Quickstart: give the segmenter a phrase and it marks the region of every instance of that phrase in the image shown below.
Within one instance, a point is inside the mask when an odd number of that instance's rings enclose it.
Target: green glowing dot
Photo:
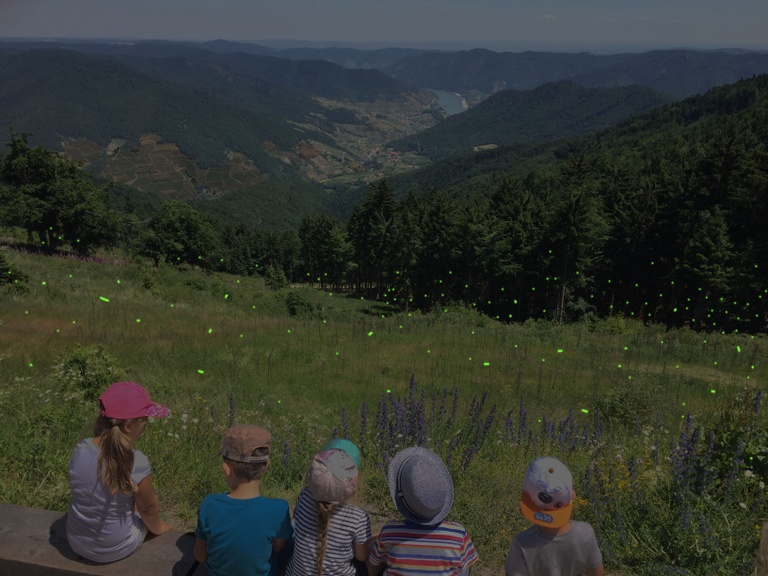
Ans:
[[[213,331],[213,329],[211,328],[208,329],[208,334],[211,334]]]
[[[340,354],[341,353],[337,351],[335,352],[336,356],[339,356]]]
[[[369,337],[373,335],[375,333],[372,331],[371,330],[368,334]]]
[[[100,299],[102,301],[108,303],[109,301],[109,299],[105,297],[101,296]]]
[[[563,349],[557,349],[557,353],[563,353]]]
[[[431,354],[431,350],[429,349],[427,349],[427,354]]]
[[[60,333],[60,329],[57,328],[55,331],[57,332],[55,333]]]
[[[490,366],[490,362],[486,362],[488,361],[484,362],[483,361],[483,366],[486,367]]]
[[[136,320],[136,323],[140,323],[141,321],[140,317],[139,319],[138,317]]]
[[[391,389],[387,389],[386,392],[388,394],[392,393],[391,392]]]
[[[48,284],[47,283],[46,281],[42,281],[42,283],[40,283],[44,286]]]
[[[588,414],[590,410],[583,408],[581,410],[582,413]]]
[[[121,284],[121,280],[119,279],[117,279],[116,282],[117,284]]]
[[[288,329],[287,332],[289,335],[291,333],[291,329]]]
[[[738,353],[742,352],[741,351],[741,349],[739,345],[738,344],[736,348]]]
[[[622,364],[618,364],[617,367],[617,368],[621,369],[622,368]]]
[[[241,332],[240,337],[241,338],[245,337],[244,336]]]
[[[228,299],[229,298],[229,294],[227,292],[224,296],[225,299]]]
[[[203,374],[205,373],[204,370],[200,369],[197,370],[198,374],[204,375]]]
[[[280,404],[281,404],[281,400],[278,400],[277,403]]]
[[[710,390],[711,394],[716,394],[716,390],[714,389],[712,389]]]
[[[33,367],[33,363],[29,363],[29,367]]]
[[[541,361],[543,364],[545,362],[545,358],[542,358]]]

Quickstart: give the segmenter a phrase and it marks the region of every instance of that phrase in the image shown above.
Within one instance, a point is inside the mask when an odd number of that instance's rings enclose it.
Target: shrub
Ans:
[[[296,317],[310,317],[315,314],[316,308],[305,296],[297,292],[291,291],[285,296],[285,305],[289,315]]]
[[[269,265],[265,271],[265,282],[266,286],[273,290],[279,290],[288,286],[289,283],[282,269]]]
[[[0,250],[0,285],[7,285],[10,291],[14,291],[20,293],[25,293],[29,291],[25,284],[28,280],[28,276],[24,273],[11,265],[3,250]]]
[[[124,372],[118,365],[115,359],[108,355],[100,345],[92,345],[90,346],[78,346],[74,351],[61,355],[53,367],[53,376],[64,384],[67,389],[76,392],[82,392],[86,400],[95,401],[104,389],[124,376]]]

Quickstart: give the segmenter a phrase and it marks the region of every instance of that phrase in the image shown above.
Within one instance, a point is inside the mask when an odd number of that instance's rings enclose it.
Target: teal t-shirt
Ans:
[[[293,533],[288,504],[285,500],[261,497],[243,500],[232,498],[225,494],[210,494],[204,499],[199,508],[197,526],[195,532],[196,537],[207,542],[207,566],[210,576],[264,576],[270,573],[270,559],[272,555],[272,543],[274,538],[291,538]]]

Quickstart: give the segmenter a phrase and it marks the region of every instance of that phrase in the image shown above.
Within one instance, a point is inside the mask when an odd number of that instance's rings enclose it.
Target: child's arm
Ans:
[[[272,543],[272,552],[275,554],[279,554],[283,550],[289,540],[285,538],[280,538],[274,537]]]
[[[160,506],[159,501],[153,489],[150,474],[139,482],[137,490],[134,494],[134,497],[136,510],[149,531],[155,535],[159,535],[171,530],[172,526],[160,518],[159,511]]]
[[[201,563],[205,562],[207,559],[207,540],[203,540],[199,538],[196,538],[193,553],[195,560]]]
[[[353,550],[354,558],[360,562],[364,562],[368,559],[370,550],[368,542],[361,543],[353,543]]]
[[[366,561],[366,565],[368,572],[368,576],[379,576],[384,570],[387,564],[383,562],[380,564],[372,564],[370,561],[370,557]]]

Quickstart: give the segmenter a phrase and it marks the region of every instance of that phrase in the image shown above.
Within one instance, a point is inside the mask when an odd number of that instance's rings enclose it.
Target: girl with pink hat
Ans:
[[[149,417],[166,417],[169,411],[166,407],[153,402],[144,388],[134,382],[119,382],[110,386],[100,397],[100,414],[95,421],[93,437],[84,439],[76,445],[69,463],[71,499],[67,519],[67,538],[72,549],[82,557],[98,563],[112,562],[124,558],[138,549],[148,532],[158,535],[171,530],[171,525],[161,519],[159,513],[159,501],[152,487],[150,466],[147,457],[133,446],[144,430]]]

